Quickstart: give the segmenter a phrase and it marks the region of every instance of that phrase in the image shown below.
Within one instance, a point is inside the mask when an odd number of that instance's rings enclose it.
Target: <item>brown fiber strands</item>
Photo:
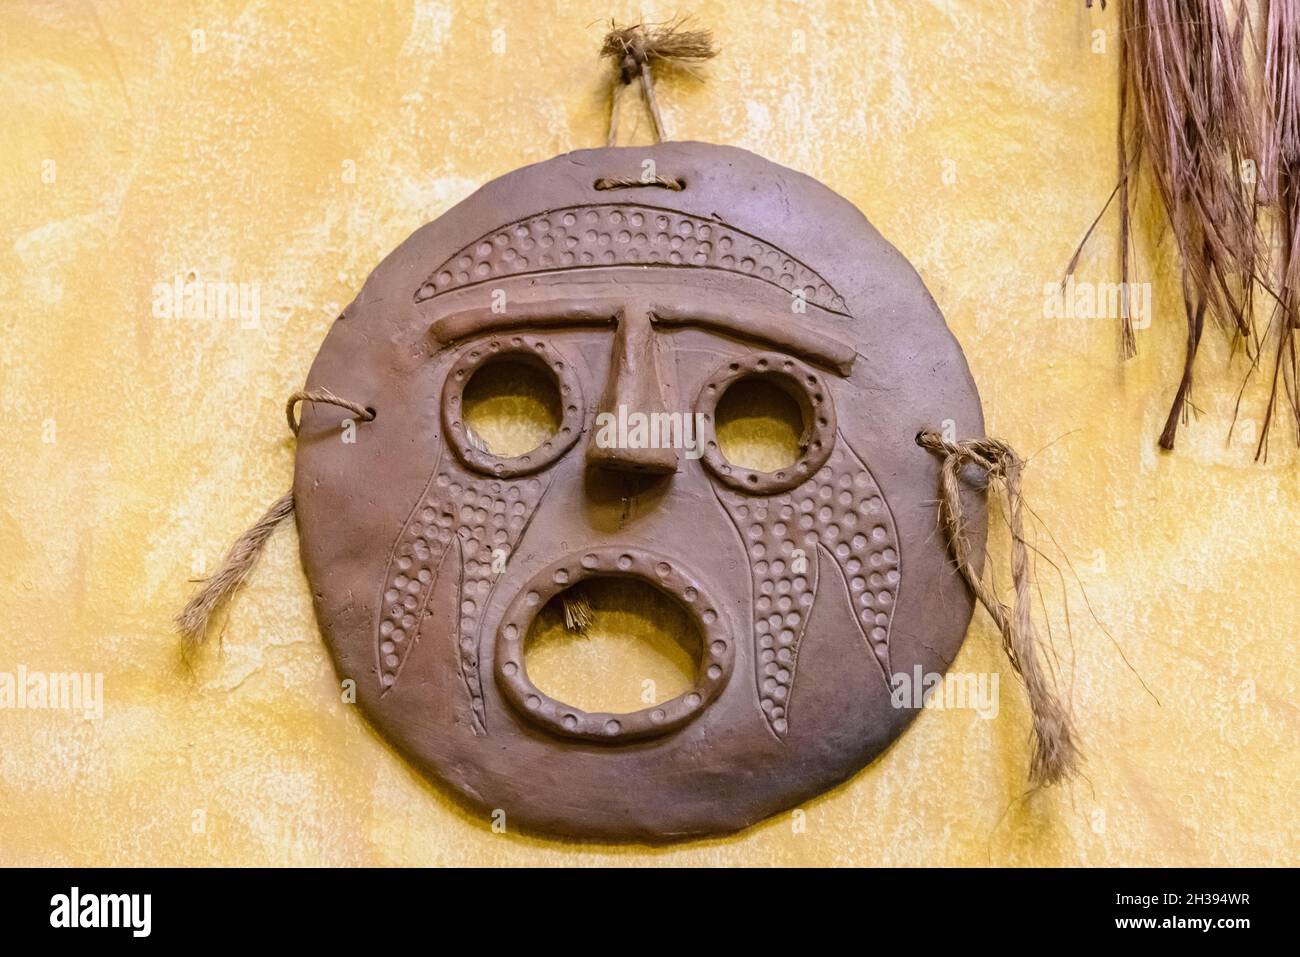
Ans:
[[[1021,490],[1022,459],[1008,444],[992,438],[947,442],[939,432],[923,431],[916,436],[918,445],[942,457],[939,506],[939,522],[956,569],[995,622],[1001,635],[1004,652],[1025,686],[1032,716],[1032,753],[1029,778],[1034,786],[1049,786],[1077,775],[1082,761],[1070,708],[1058,695],[1049,658],[1032,616],[1032,577],[1023,517],[1025,507]],[[970,465],[985,473],[992,488],[1000,488],[1006,497],[1011,540],[1012,578],[1014,594],[1012,607],[1002,602],[992,584],[975,571],[974,552],[967,534],[961,498],[962,473]]]
[[[1295,332],[1300,323],[1300,249],[1297,245],[1297,234],[1300,229],[1300,4],[1292,0],[1275,0],[1267,5],[1263,82],[1262,86],[1264,131],[1260,191],[1263,198],[1274,210],[1275,256],[1271,280],[1276,293],[1267,332],[1274,343],[1272,386],[1256,457],[1266,455],[1269,432],[1280,399],[1285,398],[1292,410],[1292,430],[1300,444],[1300,399],[1297,394],[1297,360]]]
[[[1257,170],[1269,168],[1269,153],[1289,139],[1294,147],[1296,94],[1294,25],[1298,0],[1273,0],[1270,9],[1270,95],[1248,69],[1249,3],[1227,5],[1221,0],[1126,0],[1118,4],[1120,24],[1120,111],[1118,137],[1118,183],[1115,194],[1119,201],[1121,277],[1126,289],[1132,275],[1133,243],[1132,216],[1139,180],[1150,183],[1163,207],[1182,268],[1183,309],[1187,330],[1183,372],[1159,440],[1162,448],[1173,449],[1178,426],[1189,410],[1194,364],[1207,317],[1216,322],[1232,337],[1240,340],[1257,363],[1260,345],[1254,322],[1254,297],[1259,288],[1275,298],[1269,267],[1269,244],[1259,224],[1262,210],[1257,191]],[[1262,101],[1276,105],[1279,135],[1272,147],[1261,118],[1266,113]],[[1132,356],[1135,346],[1130,315],[1123,316],[1123,349]],[[1290,31],[1288,46],[1272,38],[1275,22],[1281,35]]]

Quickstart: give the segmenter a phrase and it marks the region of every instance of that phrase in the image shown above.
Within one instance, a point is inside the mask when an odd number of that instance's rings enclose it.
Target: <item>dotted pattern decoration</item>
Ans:
[[[512,482],[475,476],[452,460],[437,466],[425,490],[408,517],[394,545],[385,578],[377,628],[380,683],[385,692],[393,686],[416,639],[440,572],[457,576],[459,666],[478,732],[484,731],[486,723],[479,665],[481,612],[491,597],[498,577],[493,558],[509,560],[550,484],[541,478],[526,478]]]
[[[900,557],[894,520],[869,469],[848,447],[842,434],[826,464],[802,486],[771,496],[747,495],[718,484],[716,493],[745,541],[753,574],[756,678],[760,705],[773,732],[782,738],[788,730],[790,701],[800,645],[819,586],[826,587],[831,564],[837,566],[848,588],[856,623],[888,683],[890,674],[889,632],[900,579]]]
[[[846,302],[820,274],[779,248],[727,224],[656,207],[630,204],[593,204],[548,211],[506,225],[483,236],[443,262],[416,291],[415,302],[424,302],[439,294],[497,278],[549,271],[621,265],[648,265],[711,268],[750,276],[793,293],[799,292],[807,302],[836,313],[847,314]]]
[[[595,549],[557,561],[540,572],[509,604],[498,630],[495,649],[495,672],[499,688],[519,714],[548,731],[567,737],[599,742],[623,742],[656,736],[681,727],[699,715],[722,691],[733,672],[735,653],[734,630],[703,593],[696,577],[674,560],[646,549],[609,547]],[[590,713],[554,699],[538,689],[528,677],[524,660],[524,648],[532,621],[551,598],[578,582],[595,577],[628,577],[646,581],[674,597],[693,618],[701,638],[703,652],[693,689],[661,704],[630,713]]]

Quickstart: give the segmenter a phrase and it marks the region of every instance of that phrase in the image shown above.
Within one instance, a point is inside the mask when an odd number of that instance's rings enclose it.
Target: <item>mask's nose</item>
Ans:
[[[587,459],[589,464],[603,468],[641,474],[666,474],[676,472],[677,454],[674,448],[651,448],[636,440],[636,433],[631,427],[633,412],[648,416],[661,415],[669,411],[673,388],[660,374],[654,331],[647,311],[628,307],[620,317],[613,338],[612,352],[605,390],[597,413],[596,426],[588,446]],[[614,428],[602,428],[602,423],[613,424]]]

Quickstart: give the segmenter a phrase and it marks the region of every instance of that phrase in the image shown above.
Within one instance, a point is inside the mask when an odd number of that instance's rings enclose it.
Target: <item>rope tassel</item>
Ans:
[[[615,63],[618,72],[611,93],[607,146],[612,147],[616,145],[620,104],[624,88],[639,80],[643,97],[654,124],[656,141],[664,142],[668,137],[656,96],[652,68],[657,63],[680,66],[706,61],[716,55],[710,31],[685,29],[686,19],[681,19],[664,24],[635,24],[624,28],[611,23],[611,30],[605,35],[600,54]]]
[[[1076,775],[1082,760],[1069,708],[1058,697],[1053,676],[1031,614],[1031,577],[1027,545],[1023,531],[1023,502],[1020,479],[1025,462],[1006,443],[990,438],[950,442],[934,431],[922,431],[917,437],[917,445],[943,457],[940,482],[939,521],[957,570],[995,622],[1001,634],[1003,648],[1014,670],[1025,684],[1031,710],[1033,750],[1029,778],[1035,786],[1052,785]],[[1011,539],[1011,569],[1014,588],[1014,607],[1008,607],[975,569],[961,499],[961,472],[972,465],[984,472],[992,486],[1000,486],[1006,495]]]
[[[224,556],[217,570],[190,599],[174,622],[188,652],[205,640],[212,619],[249,577],[267,541],[278,526],[294,512],[294,498],[291,490],[276,500],[261,518],[236,539]],[[301,428],[295,414],[297,404],[303,401],[328,404],[343,408],[364,421],[371,421],[376,417],[372,410],[336,395],[327,389],[295,391],[286,402],[286,415],[291,432],[296,436]]]
[[[223,558],[217,572],[205,581],[202,588],[191,598],[175,621],[187,649],[192,649],[203,642],[212,618],[249,576],[266,542],[279,524],[294,511],[293,492],[289,491],[279,498],[255,524],[239,536]]]

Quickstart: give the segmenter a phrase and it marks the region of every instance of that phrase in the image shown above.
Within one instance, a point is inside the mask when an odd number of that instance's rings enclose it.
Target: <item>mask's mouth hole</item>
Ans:
[[[807,425],[800,403],[780,384],[763,375],[748,375],[733,382],[718,400],[715,411],[715,432],[720,450],[727,461],[734,466],[760,472],[771,473],[792,467],[805,453],[802,445]]]
[[[562,423],[563,411],[558,382],[547,366],[510,354],[485,361],[473,374],[464,388],[462,418],[469,433],[469,443],[499,458],[512,458],[532,452],[558,433]]]
[[[655,706],[690,691],[696,683],[702,655],[702,638],[692,616],[671,596],[647,582],[635,578],[595,576],[555,594],[538,613],[528,631],[523,650],[528,676],[540,692],[583,711],[624,714]]]

